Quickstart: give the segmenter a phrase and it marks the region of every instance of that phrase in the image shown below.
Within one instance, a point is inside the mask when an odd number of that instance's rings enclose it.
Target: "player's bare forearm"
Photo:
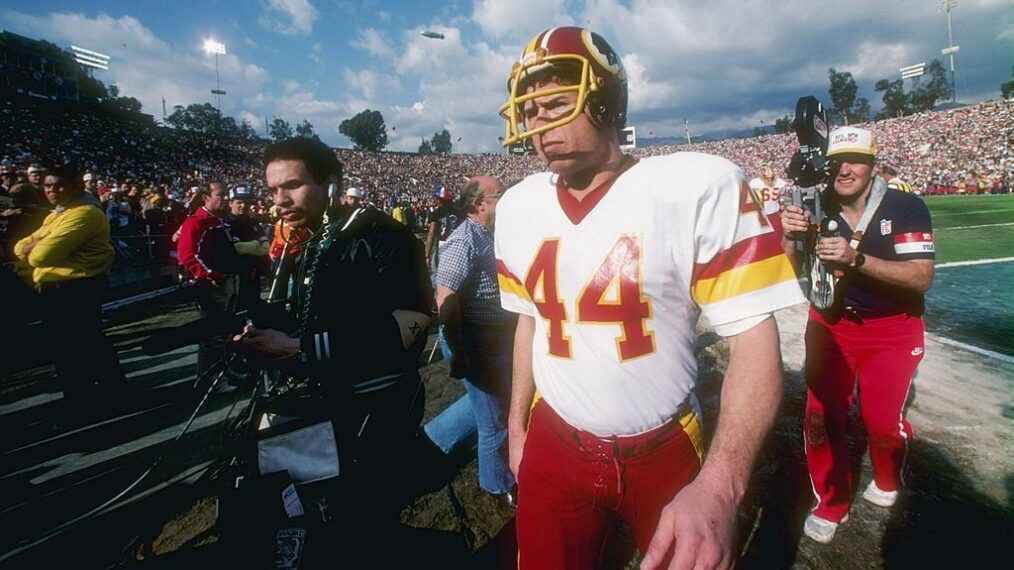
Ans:
[[[777,324],[772,316],[750,329],[729,338],[730,358],[723,384],[717,430],[699,477],[709,477],[726,482],[737,503],[745,489],[756,454],[774,419],[781,399],[783,375]]]
[[[534,377],[532,370],[532,347],[535,325],[533,317],[520,315],[517,323],[513,353],[513,366],[510,408],[508,422],[508,437],[510,468],[517,477],[527,431],[530,410],[535,391]]]
[[[672,559],[668,568],[729,568],[734,564],[733,547],[738,505],[745,491],[755,457],[776,413],[782,390],[782,374],[777,327],[773,318],[768,318],[750,329],[728,339],[730,346],[730,360],[723,385],[717,430],[707,459],[699,475],[664,507],[641,567],[645,570],[660,569],[667,559]]]

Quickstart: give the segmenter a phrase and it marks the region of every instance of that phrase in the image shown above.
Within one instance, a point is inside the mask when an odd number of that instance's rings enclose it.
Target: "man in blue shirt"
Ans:
[[[493,232],[496,204],[502,194],[502,186],[495,178],[478,175],[467,182],[459,198],[460,209],[467,217],[450,235],[441,248],[441,259],[436,275],[436,299],[442,326],[442,346],[453,376],[461,379],[468,394],[426,425],[425,432],[446,454],[474,429],[478,434],[479,486],[493,495],[501,496],[506,504],[513,505],[514,478],[508,464],[506,421],[509,408],[515,316],[501,308],[494,253]]]

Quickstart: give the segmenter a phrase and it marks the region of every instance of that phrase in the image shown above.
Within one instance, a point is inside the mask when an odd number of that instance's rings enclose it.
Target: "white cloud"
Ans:
[[[258,22],[264,27],[286,35],[308,35],[312,32],[314,23],[319,17],[319,11],[307,0],[268,0],[266,8]]]
[[[203,53],[199,45],[175,46],[157,37],[153,32],[131,16],[113,17],[103,14],[91,17],[78,13],[56,13],[40,16],[11,11],[1,11],[0,22],[14,23],[21,32],[67,46],[74,44],[110,55],[110,70],[96,72],[96,78],[107,84],[116,84],[123,94],[137,98],[142,103],[144,112],[160,117],[163,96],[168,107],[215,101],[209,92],[215,85],[215,59]],[[233,53],[218,58],[221,87],[229,93],[222,101],[224,115],[234,114],[238,109],[238,102],[257,93],[267,84],[269,77],[267,70],[254,64],[245,63]]]
[[[341,74],[345,85],[358,91],[364,100],[380,100],[401,92],[401,86],[397,76],[382,73],[372,70],[365,70],[355,71],[346,68]]]
[[[565,0],[476,0],[473,10],[472,18],[484,32],[495,38],[508,37],[518,43],[526,42],[532,36],[543,29],[555,26],[573,24],[574,20],[565,11]]]
[[[363,51],[373,56],[383,58],[394,58],[395,52],[391,40],[378,30],[373,28],[360,29],[356,38],[349,41],[349,45],[355,48]]]

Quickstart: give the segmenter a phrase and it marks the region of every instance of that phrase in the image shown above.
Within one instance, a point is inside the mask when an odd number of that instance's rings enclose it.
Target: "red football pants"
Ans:
[[[560,417],[541,399],[533,408],[518,480],[517,530],[519,549],[519,569],[584,570],[600,566],[615,516],[619,515],[629,524],[641,553],[645,552],[657,525],[662,508],[695,477],[701,466],[699,419],[689,405],[664,425],[637,436],[603,438],[575,429]]]
[[[902,314],[888,317],[864,319],[855,316],[833,321],[826,320],[811,307],[805,335],[807,396],[804,425],[806,459],[813,490],[818,502],[812,513],[829,521],[839,522],[848,512],[852,494],[852,470],[850,466],[847,441],[847,417],[857,379],[860,411],[867,431],[874,478],[878,487],[886,492],[899,489],[912,431],[903,410],[914,373],[924,354],[924,331],[922,319]]]

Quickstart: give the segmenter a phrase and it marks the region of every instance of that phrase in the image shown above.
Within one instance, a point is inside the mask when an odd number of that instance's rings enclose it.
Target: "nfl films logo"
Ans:
[[[880,227],[881,235],[888,235],[892,233],[892,221],[890,220],[882,219],[880,222]]]
[[[833,145],[848,144],[853,144],[858,143],[859,139],[858,134],[849,132],[850,133],[841,133],[835,136],[831,144]]]

